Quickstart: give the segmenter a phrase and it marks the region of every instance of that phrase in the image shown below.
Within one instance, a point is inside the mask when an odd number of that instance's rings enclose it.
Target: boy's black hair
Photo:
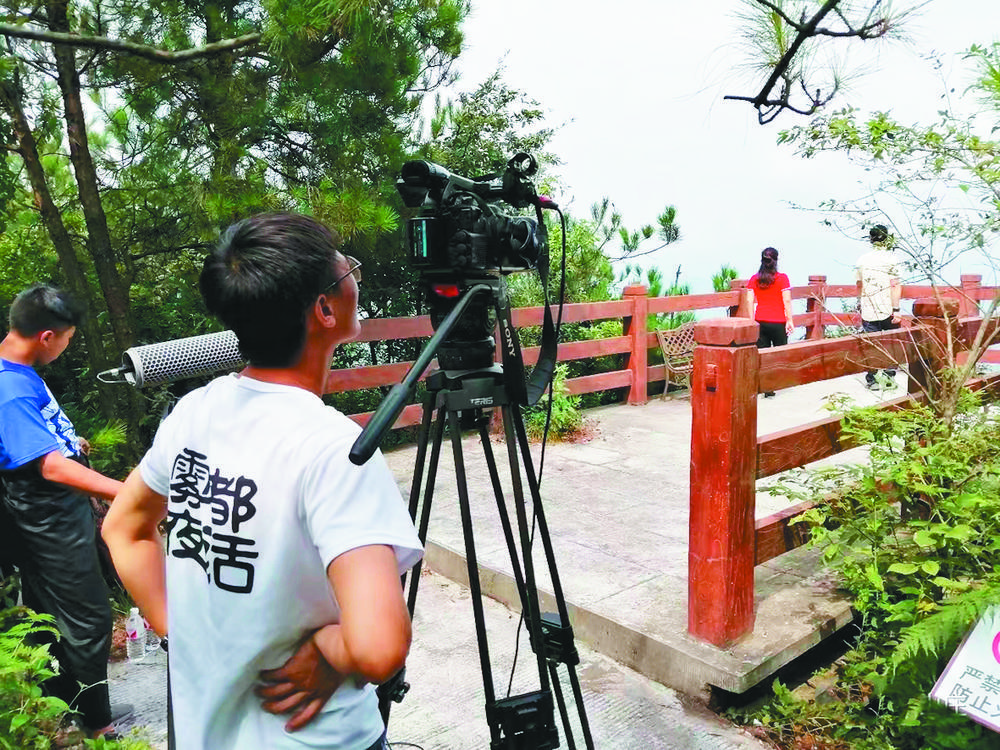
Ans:
[[[253,366],[276,368],[291,366],[301,353],[306,337],[305,314],[320,293],[332,282],[339,238],[334,232],[313,218],[296,213],[264,213],[236,222],[224,232],[216,249],[206,258],[199,284],[202,295],[209,310],[237,335],[242,354]]]
[[[45,284],[38,284],[23,290],[12,302],[9,312],[9,328],[23,336],[29,337],[46,330],[61,332],[81,324],[85,317],[85,308],[67,292]]]

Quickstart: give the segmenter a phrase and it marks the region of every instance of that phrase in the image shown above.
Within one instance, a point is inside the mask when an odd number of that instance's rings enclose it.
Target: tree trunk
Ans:
[[[116,345],[123,351],[134,343],[134,327],[132,323],[127,283],[118,272],[106,219],[101,201],[97,176],[89,146],[85,120],[80,93],[80,81],[73,47],[54,45],[53,50],[58,72],[58,81],[63,98],[65,119],[71,159],[74,169],[81,204],[87,229],[87,244],[106,304]],[[48,3],[49,25],[52,31],[69,32],[66,0]]]
[[[65,278],[66,287],[77,299],[84,301],[92,311],[94,306],[92,294],[86,279],[86,272],[77,255],[70,236],[50,193],[33,134],[24,112],[23,103],[23,90],[16,72],[8,79],[0,82],[0,103],[10,119],[18,153],[21,157],[33,192],[34,202],[58,256]],[[89,366],[94,373],[107,369],[109,364],[98,320],[95,315],[88,315],[80,328]],[[99,406],[104,417],[111,420],[115,413],[115,400],[107,387],[98,387]]]
[[[81,96],[80,78],[76,65],[76,52],[74,48],[62,45],[53,45],[53,54],[57,65],[59,87],[62,93],[67,134],[80,202],[87,230],[87,248],[93,262],[107,310],[115,343],[122,353],[134,343],[134,331],[129,296],[130,283],[119,273],[100,193],[98,178],[90,150]],[[143,447],[140,437],[140,427],[145,408],[144,401],[137,391],[124,387],[116,395],[120,405],[117,416],[125,420],[129,438],[129,448],[133,458],[141,454]],[[68,0],[55,0],[46,3],[50,31],[70,32],[68,17]]]

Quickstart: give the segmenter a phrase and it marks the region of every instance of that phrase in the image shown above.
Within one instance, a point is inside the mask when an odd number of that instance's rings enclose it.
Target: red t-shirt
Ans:
[[[782,295],[782,291],[791,287],[788,277],[783,273],[778,272],[769,286],[765,288],[758,287],[758,274],[754,274],[747,285],[754,293],[756,307],[754,318],[757,322],[785,323],[786,319]]]

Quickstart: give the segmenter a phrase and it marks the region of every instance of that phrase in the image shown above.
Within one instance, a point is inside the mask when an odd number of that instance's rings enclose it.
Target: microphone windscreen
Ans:
[[[129,348],[123,355],[122,367],[126,380],[138,388],[150,385],[206,375],[223,370],[236,368],[246,361],[240,353],[237,337],[233,331],[225,331]]]

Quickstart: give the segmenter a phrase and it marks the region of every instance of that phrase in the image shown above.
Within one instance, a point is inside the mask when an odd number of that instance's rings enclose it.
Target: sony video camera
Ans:
[[[428,302],[432,325],[436,328],[467,289],[476,283],[491,282],[506,274],[544,267],[547,271],[548,259],[547,240],[537,192],[530,178],[538,170],[534,157],[520,152],[512,158],[503,173],[477,179],[470,179],[453,174],[440,165],[427,161],[408,161],[402,167],[397,189],[407,207],[420,209],[419,214],[408,222],[407,235],[411,264],[420,271]],[[493,331],[495,323],[493,310],[496,300],[482,299],[472,304],[450,338],[438,351],[439,365],[446,370],[470,370],[491,367],[494,359]],[[496,205],[501,200],[516,208],[534,207],[539,220],[503,214]],[[496,283],[496,294],[505,295],[503,283]]]
[[[511,158],[504,173],[474,180],[453,174],[443,167],[429,161],[410,161],[403,165],[396,187],[407,206],[421,209],[419,215],[408,222],[408,241],[412,265],[422,271],[464,280],[482,278],[484,274],[506,273],[534,269],[545,251],[545,240],[536,221],[529,218],[503,215],[494,204],[501,199],[517,209],[537,205],[538,197],[530,178],[538,168],[534,158],[523,153]]]

